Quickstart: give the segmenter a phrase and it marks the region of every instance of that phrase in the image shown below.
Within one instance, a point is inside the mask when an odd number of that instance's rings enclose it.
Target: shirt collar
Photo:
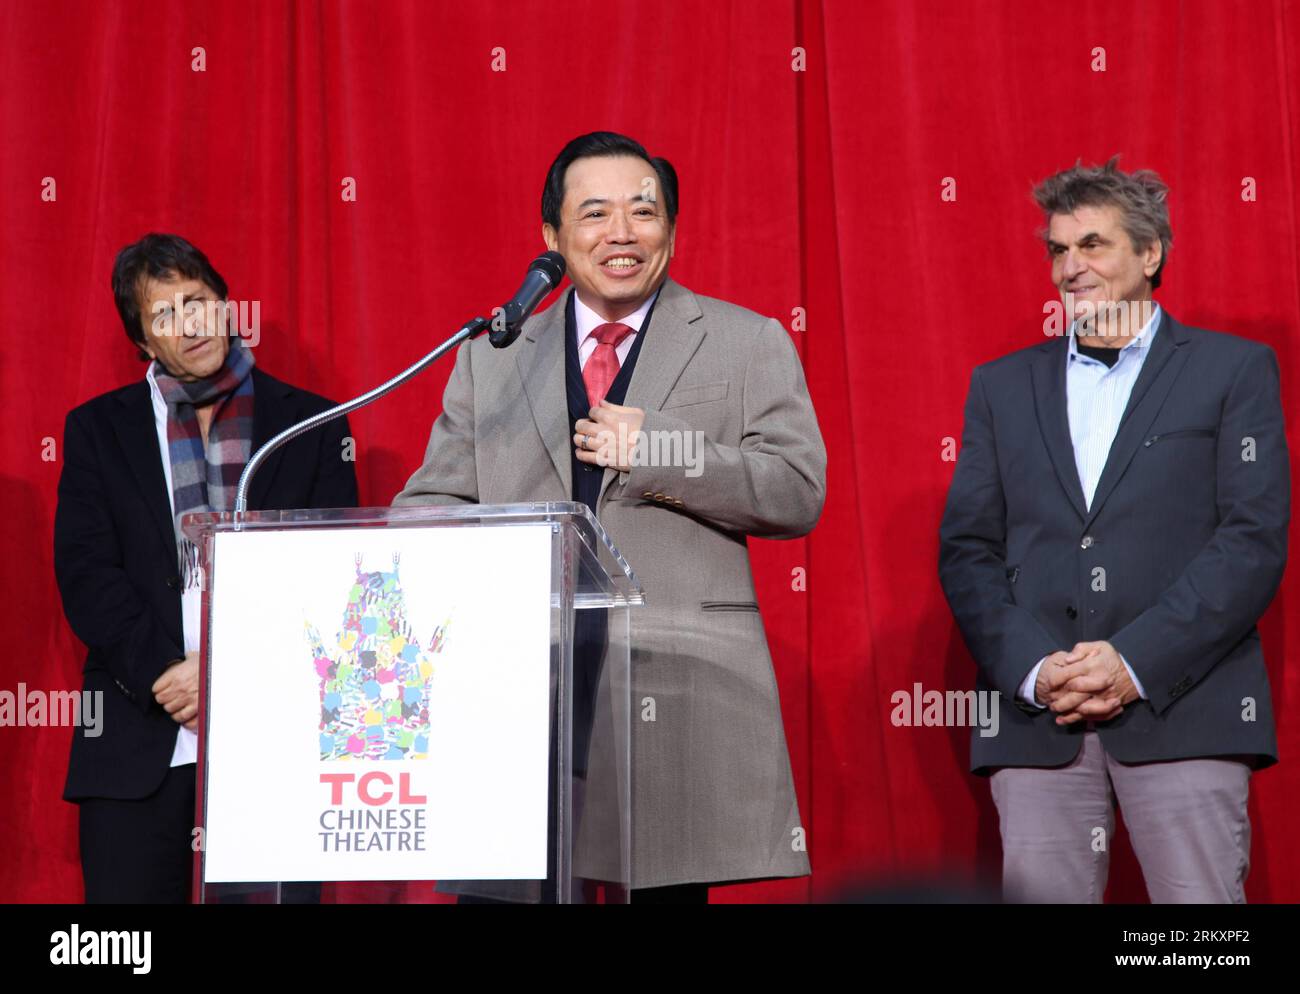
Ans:
[[[577,338],[577,344],[580,348],[593,331],[607,321],[584,303],[575,288],[574,295],[575,309],[574,313]],[[639,333],[650,309],[661,291],[657,289],[636,311],[617,322],[633,329],[633,334]]]
[[[156,360],[151,360],[148,365],[145,377],[150,389],[151,396],[156,403],[161,401],[165,404],[161,391],[156,381],[154,372],[156,363]]]
[[[1161,310],[1159,304],[1153,301],[1152,314],[1135,337],[1118,350],[1122,353],[1130,349],[1148,349],[1156,333],[1160,322]],[[1069,344],[1068,348],[1069,362],[1080,357],[1077,346],[1076,326],[1077,322],[1072,322],[1069,332]]]

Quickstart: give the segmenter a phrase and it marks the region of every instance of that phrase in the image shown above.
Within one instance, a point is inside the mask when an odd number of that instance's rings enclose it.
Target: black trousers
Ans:
[[[86,799],[79,802],[79,839],[86,903],[142,903],[175,904],[190,901],[194,854],[192,846],[195,817],[195,764],[170,768],[157,792],[141,800]]]

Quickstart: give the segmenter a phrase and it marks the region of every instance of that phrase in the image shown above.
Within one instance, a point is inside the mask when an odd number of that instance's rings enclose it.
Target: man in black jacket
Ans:
[[[83,690],[102,694],[104,717],[101,736],[74,736],[64,797],[80,805],[80,847],[87,902],[183,902],[189,898],[192,872],[201,590],[192,570],[194,550],[178,531],[182,513],[232,510],[235,485],[250,455],[282,429],[333,405],[330,401],[290,386],[254,367],[252,354],[228,319],[227,284],[199,250],[178,236],[150,234],[118,253],[111,283],[126,333],[142,360],[151,360],[144,380],[100,395],[67,415],[54,532],[55,571],[70,628],[88,647]],[[358,500],[348,423],[341,418],[280,448],[254,476],[249,509],[353,507]]]

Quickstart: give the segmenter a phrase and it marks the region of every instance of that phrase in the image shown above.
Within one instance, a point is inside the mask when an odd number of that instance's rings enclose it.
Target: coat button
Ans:
[[[180,587],[180,581],[179,576],[167,576],[165,583],[171,590],[178,590]]]
[[[655,501],[661,501],[664,499],[664,495],[661,493],[656,493],[652,496]]]
[[[643,492],[642,497],[645,499],[653,499],[653,493],[649,491],[645,491],[647,492]]]
[[[1076,619],[1078,613],[1076,608],[1072,605],[1066,607],[1065,612],[1067,616],[1071,619]]]
[[[1088,535],[1083,537],[1079,546],[1083,549],[1088,549],[1093,545],[1094,541],[1092,536]]]

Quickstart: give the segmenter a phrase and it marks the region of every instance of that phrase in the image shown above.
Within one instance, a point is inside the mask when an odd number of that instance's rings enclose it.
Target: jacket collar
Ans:
[[[266,442],[302,417],[301,413],[292,402],[293,389],[287,384],[254,367],[254,409],[252,453],[256,453]],[[249,492],[248,507],[256,510],[265,506],[285,454],[285,447],[281,447],[265,461],[254,476]]]
[[[524,346],[515,357],[536,427],[567,495],[572,492],[570,453],[571,435],[566,402],[564,355],[565,313],[574,289],[571,285],[559,301],[528,323],[522,337]],[[638,356],[623,404],[652,411],[660,408],[706,334],[700,319],[703,315],[695,294],[669,278],[663,283],[646,331],[648,336]],[[604,499],[610,484],[618,475],[614,469],[606,469],[602,479],[600,500]]]
[[[1162,306],[1156,334],[1151,338],[1150,351],[1134,384],[1095,493],[1091,508],[1087,507],[1077,471],[1069,425],[1066,386],[1066,368],[1069,343],[1065,335],[1039,346],[1030,364],[1036,415],[1052,463],[1059,481],[1086,529],[1094,520],[1135,454],[1185,362],[1188,337],[1185,329]]]
[[[146,380],[142,379],[115,393],[120,409],[112,419],[112,427],[125,458],[129,471],[135,480],[150,514],[169,548],[175,547],[176,537],[171,518],[170,498],[166,489],[166,480],[162,466],[162,453],[159,446],[150,387]]]
[[[148,382],[143,379],[117,392],[115,396],[121,409],[113,421],[113,427],[131,473],[140,489],[145,502],[168,544],[175,544],[175,535],[171,520],[171,507],[161,460],[163,456],[159,446],[151,392]],[[265,442],[298,419],[292,400],[293,389],[255,366],[251,374],[254,381],[254,414],[252,451],[256,452]],[[283,456],[282,448],[269,457],[254,478],[249,497],[250,509],[264,506]]]

